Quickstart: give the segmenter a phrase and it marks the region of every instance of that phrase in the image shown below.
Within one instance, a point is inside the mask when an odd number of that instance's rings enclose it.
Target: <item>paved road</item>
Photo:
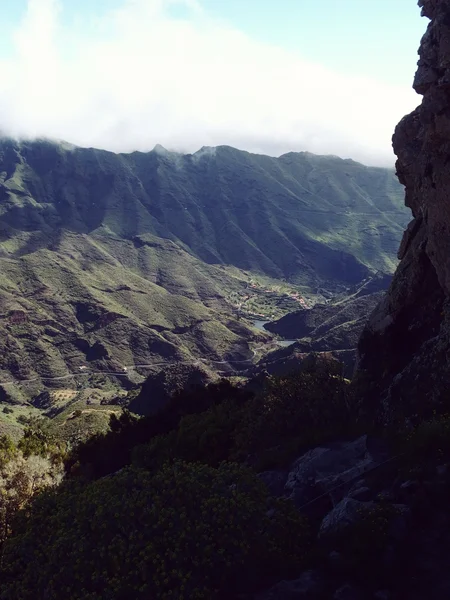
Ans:
[[[101,375],[120,376],[124,376],[128,371],[133,370],[169,366],[175,364],[179,364],[200,366],[200,363],[227,364],[233,365],[242,364],[247,364],[252,363],[258,350],[259,350],[264,346],[261,346],[252,351],[252,357],[248,359],[236,361],[236,360],[221,361],[209,359],[199,359],[195,361],[178,361],[174,363],[162,362],[147,364],[130,365],[123,368],[126,370],[117,372],[95,371],[85,370],[57,377],[36,377],[31,379],[21,380],[13,380],[4,382],[0,382],[0,386],[21,385],[19,384],[31,383],[39,381],[61,381],[80,376],[90,376],[96,374]]]

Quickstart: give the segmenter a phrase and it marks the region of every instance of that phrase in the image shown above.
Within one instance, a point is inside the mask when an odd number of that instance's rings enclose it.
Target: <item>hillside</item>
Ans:
[[[391,277],[384,275],[372,278],[354,290],[346,296],[326,304],[316,304],[312,309],[303,309],[290,313],[275,321],[265,324],[265,329],[282,337],[293,339],[301,339],[311,344],[311,349],[318,351],[356,349],[359,337],[368,318],[382,298],[389,285]]]
[[[134,240],[137,236],[149,234],[173,241],[198,258],[210,264],[226,264],[301,283],[313,284],[321,281],[339,283],[359,281],[366,270],[362,266],[391,272],[397,264],[394,258],[399,238],[408,218],[403,205],[403,190],[396,180],[393,170],[366,167],[353,161],[302,153],[292,153],[276,158],[247,153],[226,146],[201,150],[193,155],[176,154],[157,147],[153,152],[118,155],[99,150],[68,147],[41,141],[20,144],[4,141],[1,147],[2,242],[17,237],[18,231],[24,234],[11,251],[25,253],[47,245],[46,233],[63,230],[83,234]]]
[[[179,155],[157,147],[153,152],[122,155],[42,141],[18,143],[6,139],[0,142],[0,381],[31,380],[23,392],[9,385],[3,389],[19,399],[40,392],[42,384],[60,386],[62,379],[51,382],[51,378],[70,378],[63,384],[76,389],[80,381],[70,375],[83,368],[121,374],[126,366],[129,374],[120,376],[122,380],[141,381],[129,367],[175,361],[192,361],[198,358],[251,360],[252,354],[247,342],[253,336],[251,329],[233,316],[236,303],[229,298],[244,296],[253,277],[265,277],[313,294],[323,290],[337,292],[362,281],[373,268],[391,272],[395,265],[395,252],[407,215],[402,202],[403,191],[391,170],[365,167],[353,161],[302,153],[273,158],[251,154],[228,147],[204,149],[193,155]]]

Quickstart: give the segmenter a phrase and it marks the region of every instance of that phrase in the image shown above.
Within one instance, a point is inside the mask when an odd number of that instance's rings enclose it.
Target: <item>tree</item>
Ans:
[[[62,478],[63,466],[56,466],[47,458],[41,456],[31,455],[26,457],[20,452],[16,451],[14,456],[9,460],[4,462],[0,470],[0,545],[5,541],[11,530],[11,524],[16,513],[25,506],[28,501],[36,494],[44,489],[60,482]]]
[[[17,449],[14,444],[10,437],[6,435],[2,435],[0,438],[0,468],[3,468],[17,453]]]

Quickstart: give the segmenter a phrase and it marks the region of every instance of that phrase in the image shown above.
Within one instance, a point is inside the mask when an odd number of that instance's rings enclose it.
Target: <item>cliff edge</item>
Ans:
[[[393,147],[398,158],[396,165],[398,178],[406,189],[405,204],[411,209],[413,217],[404,234],[397,257],[401,260],[387,294],[372,314],[359,341],[357,379],[366,383],[367,399],[372,401],[384,423],[421,416],[445,409],[450,383],[450,100],[450,2],[446,0],[418,0],[423,15],[429,18],[430,22],[420,44],[418,67],[414,81],[414,90],[423,96],[421,105],[398,124],[393,137]]]

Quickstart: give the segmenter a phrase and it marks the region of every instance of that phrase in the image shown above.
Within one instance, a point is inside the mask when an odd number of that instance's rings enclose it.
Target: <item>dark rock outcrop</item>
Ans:
[[[423,15],[431,19],[419,50],[420,58],[414,82],[414,89],[423,96],[422,104],[398,124],[393,137],[393,146],[398,158],[396,165],[398,178],[406,189],[405,203],[411,209],[413,218],[404,235],[399,252],[400,263],[388,293],[372,314],[359,342],[358,379],[364,382],[380,418],[384,422],[403,421],[418,414],[425,416],[446,407],[450,377],[450,205],[448,193],[450,186],[450,3],[446,0],[419,0]]]
[[[384,442],[376,438],[364,435],[352,441],[325,444],[308,451],[295,460],[287,471],[264,471],[258,475],[273,496],[290,498],[298,509],[319,523],[337,507],[343,499],[352,500],[351,506],[363,506],[376,497],[378,490],[366,486],[363,477],[386,461],[388,457]]]
[[[343,532],[348,527],[354,524],[360,520],[365,511],[373,508],[374,504],[370,502],[363,502],[350,498],[346,497],[334,507],[332,511],[325,516],[320,527],[319,536],[323,537]]]
[[[211,381],[211,376],[204,368],[191,365],[178,364],[169,366],[155,374],[149,376],[143,385],[140,394],[129,404],[129,409],[139,415],[151,415],[155,414],[165,407],[174,393],[178,391],[191,389],[197,386],[203,386]]]
[[[33,406],[37,408],[46,409],[51,408],[53,403],[52,404],[52,399],[49,392],[47,390],[42,392],[33,398],[32,403]]]
[[[91,362],[92,361],[100,360],[102,359],[109,358],[109,354],[108,350],[105,345],[98,341],[96,341],[89,349],[86,355],[86,359]]]
[[[281,471],[265,471],[258,474],[259,478],[263,481],[272,496],[277,497],[283,496],[288,473]]]
[[[309,451],[294,462],[290,469],[286,482],[285,489],[298,507],[325,492],[338,488],[340,496],[332,495],[332,500],[337,502],[341,499],[345,489],[344,484],[362,476],[365,472],[378,464],[378,458],[373,455],[369,446],[367,436],[363,436],[352,442],[343,442],[315,448]]]

